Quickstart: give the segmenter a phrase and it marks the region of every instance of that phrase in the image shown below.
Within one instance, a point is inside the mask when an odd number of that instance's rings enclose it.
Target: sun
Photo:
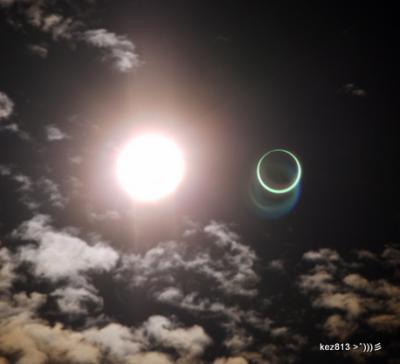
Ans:
[[[185,167],[183,155],[179,147],[170,139],[162,135],[156,134],[145,134],[135,138],[123,148],[118,157],[117,164],[117,176],[121,185],[131,197],[134,201],[146,202],[150,202],[159,200],[173,193],[183,179]]]

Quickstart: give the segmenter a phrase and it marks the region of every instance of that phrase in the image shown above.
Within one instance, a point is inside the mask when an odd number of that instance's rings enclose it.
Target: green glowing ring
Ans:
[[[264,154],[260,159],[257,165],[257,171],[256,169],[257,177],[257,178],[262,187],[268,191],[275,194],[282,194],[287,193],[294,189],[297,185],[301,179],[302,171],[301,165],[299,161],[296,157],[295,155],[290,152],[283,149],[274,149]],[[262,179],[261,174],[261,165],[263,161],[269,154],[273,153],[276,152],[282,152],[288,154],[295,162],[297,166],[297,175],[294,181],[291,185],[287,187],[282,189],[278,189],[272,188],[265,183]]]

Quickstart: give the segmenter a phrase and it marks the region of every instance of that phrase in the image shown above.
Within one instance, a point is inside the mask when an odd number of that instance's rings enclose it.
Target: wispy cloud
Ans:
[[[139,353],[135,355],[131,356],[127,358],[127,364],[174,364],[174,363],[170,358],[169,356],[164,353],[156,352],[146,352],[142,353]]]
[[[6,165],[0,165],[0,176],[10,176],[12,172],[11,171],[11,167],[10,167]]]
[[[51,204],[52,205],[59,208],[64,208],[67,202],[67,198],[66,198],[61,194],[59,186],[52,180],[48,178],[44,177],[43,177],[38,180],[38,185],[48,197]]]
[[[13,179],[17,182],[18,182],[20,186],[19,189],[24,192],[32,191],[33,186],[33,182],[31,178],[28,176],[21,173],[20,173],[13,175]]]
[[[25,4],[24,14],[29,24],[34,27],[42,31],[51,35],[54,40],[63,39],[70,39],[74,36],[74,32],[81,26],[81,23],[73,19],[51,11],[48,7],[45,0],[28,0]]]
[[[67,40],[75,42],[83,42],[95,48],[102,50],[103,54],[102,60],[110,61],[116,70],[120,72],[126,72],[139,66],[142,64],[136,51],[134,43],[126,36],[116,34],[106,29],[88,29],[87,25],[78,19],[78,16],[67,16],[58,11],[52,11],[53,5],[51,2],[44,0],[25,0],[19,8],[19,12],[24,24],[51,36],[53,41]],[[48,52],[48,48],[41,45],[29,45],[31,52],[43,58],[47,57]],[[11,7],[17,1],[3,0],[0,6]]]
[[[372,278],[362,275],[357,271],[369,261],[379,265],[382,270],[398,269],[400,262],[400,253],[398,249],[392,246],[387,246],[379,256],[371,252],[364,250],[357,252],[355,261],[349,262],[340,257],[338,253],[329,249],[322,249],[318,251],[311,251],[304,254],[303,259],[315,264],[308,273],[301,275],[298,283],[305,293],[311,297],[312,306],[333,312],[327,318],[323,325],[328,335],[344,339],[355,333],[360,326],[365,325],[378,331],[390,331],[400,328],[400,323],[398,319],[400,312],[400,286],[383,278]]]
[[[8,119],[11,115],[14,109],[14,104],[13,102],[8,95],[1,91],[0,92],[0,121],[6,119]]]
[[[274,259],[276,260],[272,260],[269,264],[268,267],[273,270],[278,271],[282,271],[282,273],[285,269],[285,264],[283,260],[281,259]]]
[[[48,54],[48,49],[46,46],[37,44],[32,44],[28,46],[29,51],[33,54],[41,58],[47,58]]]
[[[0,6],[7,7],[8,7],[15,3],[18,0],[0,0]]]
[[[54,297],[58,306],[59,310],[63,313],[70,315],[87,315],[91,311],[92,316],[96,312],[102,311],[103,305],[103,300],[98,294],[97,290],[93,286],[88,284],[85,284],[78,287],[70,286],[58,288],[52,292],[50,296]]]
[[[358,328],[358,324],[353,321],[348,320],[339,314],[333,314],[327,318],[323,325],[325,332],[331,337],[338,338],[341,340],[345,340],[355,332]]]
[[[109,220],[112,221],[116,221],[121,219],[121,216],[119,212],[115,210],[106,210],[108,211],[98,212],[93,211],[89,212],[89,219],[92,221],[100,221],[100,222]]]
[[[60,324],[52,326],[37,318],[32,318],[27,315],[14,316],[3,322],[0,326],[0,344],[3,353],[19,353],[20,358],[17,363],[43,364],[49,361],[61,361],[69,363],[88,364],[99,364],[101,354],[100,349],[83,340],[82,334],[66,329]]]
[[[295,362],[307,343],[307,337],[300,332],[289,316],[284,322],[279,316],[273,316],[274,309],[270,305],[279,303],[274,296],[266,303],[259,290],[260,273],[255,266],[257,256],[228,225],[212,222],[205,226],[195,225],[184,235],[185,241],[161,243],[140,255],[126,255],[117,252],[98,237],[91,244],[84,240],[72,229],[56,229],[48,216],[37,215],[23,223],[13,232],[12,238],[27,242],[12,252],[0,247],[0,293],[6,300],[0,306],[0,313],[8,320],[0,320],[0,343],[5,354],[19,351],[26,361],[43,364],[42,358],[52,358],[59,354],[66,363],[74,362],[75,345],[79,344],[86,362],[141,363],[149,362],[195,364],[290,363]],[[378,264],[385,272],[398,270],[400,253],[396,246],[386,246],[380,254],[362,251],[346,255],[332,249],[322,249],[305,253],[301,262],[296,267],[287,259],[287,264],[278,267],[288,276],[294,272],[293,291],[301,292],[310,303],[309,307],[299,307],[302,314],[294,320],[318,331],[322,338],[348,340],[366,327],[373,332],[393,332],[399,328],[400,288],[395,279],[366,276],[367,264]],[[144,292],[143,300],[157,303],[157,309],[165,312],[152,312],[134,326],[129,327],[105,315],[102,308],[106,299],[96,287],[92,276],[99,273],[108,274],[115,284],[131,292]],[[51,282],[49,293],[15,293],[11,287],[21,273],[17,269],[22,263],[25,272],[37,280]],[[44,318],[40,318],[40,307],[50,303],[61,317],[86,317],[85,326],[76,331],[58,324],[50,325]],[[222,348],[224,355],[205,360],[202,355],[213,345]],[[211,319],[223,335],[215,337],[209,327],[198,324]],[[60,355],[58,344],[48,340],[46,345],[40,340],[50,338],[65,341],[64,350]],[[182,322],[178,314],[184,310],[190,324]],[[225,285],[223,280],[231,280],[239,293],[235,294],[231,285]],[[177,316],[167,316],[172,305],[176,310]],[[183,284],[182,275],[192,284]],[[321,314],[304,315],[310,310]],[[266,274],[277,274],[267,269]],[[239,274],[241,279],[234,278]]]
[[[1,276],[3,284],[3,290],[8,297],[0,311],[7,313],[7,320],[0,320],[0,344],[5,355],[19,351],[21,360],[35,364],[42,364],[47,360],[62,360],[66,363],[98,363],[102,362],[147,364],[162,363],[166,364],[245,363],[290,362],[306,340],[289,327],[275,322],[266,316],[257,288],[260,279],[253,265],[257,258],[255,253],[242,242],[240,237],[223,224],[213,222],[203,227],[198,224],[186,235],[187,242],[162,243],[140,256],[126,256],[119,254],[99,239],[91,244],[80,238],[74,229],[56,229],[48,216],[38,215],[22,223],[11,235],[21,243],[13,254],[6,249],[0,250]],[[108,274],[120,283],[126,279],[135,287],[145,288],[147,298],[160,304],[173,305],[187,311],[191,318],[191,324],[185,324],[176,316],[171,317],[161,313],[153,313],[131,328],[104,315],[103,298],[91,278],[96,273]],[[50,282],[48,294],[35,292],[14,294],[11,287],[16,279],[23,280],[20,274],[28,274],[40,282]],[[86,318],[85,326],[75,330],[59,324],[51,324],[39,316],[43,305],[51,305],[65,322],[75,317]],[[195,321],[198,315],[211,318],[226,335],[221,342],[216,342],[205,327]],[[228,356],[209,360],[203,359],[203,355],[213,344],[223,348]],[[180,285],[183,271],[194,286]],[[232,285],[224,285],[224,280],[232,279],[239,294],[234,294]],[[206,285],[215,287],[215,291],[205,291],[200,288]],[[17,274],[17,268],[22,265],[25,269]],[[244,299],[247,303],[245,308],[240,305]],[[74,357],[80,352],[79,361]],[[268,338],[269,343],[260,345]],[[235,278],[238,273],[242,279]],[[239,269],[241,264],[246,270]],[[122,258],[122,267],[118,262]],[[200,264],[208,267],[202,269]]]
[[[14,268],[15,268],[11,256],[9,252],[6,248],[1,248],[0,251],[0,293],[4,291],[8,291],[10,289],[12,282],[13,281],[15,277]]]
[[[141,352],[148,344],[148,343],[142,331],[136,331],[117,323],[111,323],[106,326],[101,328],[95,327],[85,330],[83,334],[86,340],[97,345],[106,351],[109,351],[111,355],[116,358],[124,358]]]
[[[138,287],[150,281],[163,280],[166,275],[170,277],[177,277],[183,268],[188,274],[201,276],[212,284],[213,289],[231,296],[237,296],[252,297],[257,295],[256,285],[260,278],[255,270],[257,256],[251,248],[241,242],[238,236],[230,230],[226,225],[213,222],[198,231],[192,236],[194,240],[198,239],[202,242],[194,245],[190,250],[188,244],[174,241],[163,243],[148,251],[142,256],[132,255],[125,258],[125,265],[120,274],[125,274],[129,272],[135,272],[130,283]],[[218,260],[212,258],[213,253],[219,256]]]
[[[212,340],[205,332],[203,328],[197,325],[187,328],[182,328],[167,318],[162,316],[152,316],[142,326],[145,334],[150,340],[154,340],[166,348],[173,348],[182,355],[189,358],[198,356],[204,352],[205,348],[211,344]]]
[[[159,302],[185,310],[190,314],[200,315],[219,322],[226,334],[222,345],[232,353],[243,352],[254,346],[256,341],[261,337],[268,337],[272,340],[280,342],[274,353],[286,352],[286,357],[291,358],[306,341],[303,337],[300,342],[299,336],[292,329],[274,322],[266,313],[266,301],[259,297],[258,284],[261,278],[256,270],[257,255],[249,246],[242,242],[241,238],[225,224],[213,222],[203,227],[193,223],[189,230],[183,233],[186,241],[178,242],[172,241],[159,244],[142,255],[122,256],[123,265],[118,271],[118,278],[124,282],[128,281],[132,286],[152,291],[152,297]],[[260,354],[258,363],[267,362],[271,352],[267,350],[266,355]],[[182,285],[182,274],[193,284]],[[258,339],[254,335],[254,329],[258,334]],[[207,292],[201,287],[208,286]]]
[[[134,44],[125,36],[117,35],[105,29],[97,29],[93,30],[87,30],[82,35],[82,39],[89,44],[95,47],[102,49],[104,52],[104,59],[112,62],[116,70],[122,72],[126,72],[133,68],[138,67],[141,63],[138,54],[136,53]]]
[[[81,309],[70,304],[76,295],[86,294],[81,290],[72,290],[68,287],[62,291],[58,288],[49,295],[33,292],[28,295],[24,292],[18,293],[12,293],[12,283],[17,278],[16,269],[21,262],[19,254],[11,255],[6,248],[0,248],[0,261],[1,265],[0,274],[0,294],[2,298],[0,302],[0,345],[2,354],[11,355],[18,353],[18,363],[43,364],[49,361],[62,361],[66,363],[99,364],[104,362],[150,364],[158,363],[171,364],[175,362],[168,354],[158,352],[155,348],[167,348],[182,363],[197,362],[197,357],[211,344],[211,340],[202,327],[196,325],[188,327],[164,316],[151,316],[140,325],[136,327],[128,327],[115,322],[109,322],[99,327],[95,325],[76,331],[70,328],[65,328],[60,322],[54,325],[39,317],[39,310],[52,297],[62,297],[70,302],[62,302],[68,305],[67,313],[75,313],[69,308]]]
[[[78,165],[82,164],[83,160],[83,157],[82,157],[78,155],[74,156],[73,156],[69,158],[69,161],[71,164]]]
[[[47,140],[52,141],[50,142],[59,141],[70,137],[59,128],[53,125],[48,125],[45,130],[46,132]]]
[[[348,83],[344,85],[341,90],[346,94],[355,97],[365,97],[368,95],[366,90],[361,88],[357,86],[353,83]]]
[[[27,131],[21,130],[20,126],[16,123],[12,123],[10,124],[0,125],[0,132],[3,131],[15,134],[20,138],[24,140],[29,140],[32,138],[31,137]]]
[[[214,361],[213,364],[248,364],[248,362],[245,358],[241,357],[233,357],[229,358],[219,358]]]

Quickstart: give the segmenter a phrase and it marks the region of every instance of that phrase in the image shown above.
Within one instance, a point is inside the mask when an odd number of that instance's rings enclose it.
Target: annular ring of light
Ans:
[[[282,149],[275,149],[270,151],[269,151],[262,156],[258,162],[257,166],[256,175],[257,173],[257,178],[262,187],[268,191],[275,194],[282,194],[287,193],[293,190],[298,184],[301,178],[302,172],[301,164],[294,154],[286,150]],[[267,185],[263,180],[261,174],[261,167],[262,163],[266,157],[275,152],[280,152],[285,153],[291,157],[295,161],[297,168],[297,173],[296,177],[292,183],[287,187],[280,189],[273,188]]]

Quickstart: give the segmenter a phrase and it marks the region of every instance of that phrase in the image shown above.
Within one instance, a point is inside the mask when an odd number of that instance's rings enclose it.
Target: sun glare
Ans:
[[[123,148],[117,160],[117,174],[119,182],[122,186],[135,201],[149,202],[159,200],[174,192],[183,178],[184,172],[184,159],[181,151],[173,141],[161,135],[155,134],[146,134],[136,138]]]

